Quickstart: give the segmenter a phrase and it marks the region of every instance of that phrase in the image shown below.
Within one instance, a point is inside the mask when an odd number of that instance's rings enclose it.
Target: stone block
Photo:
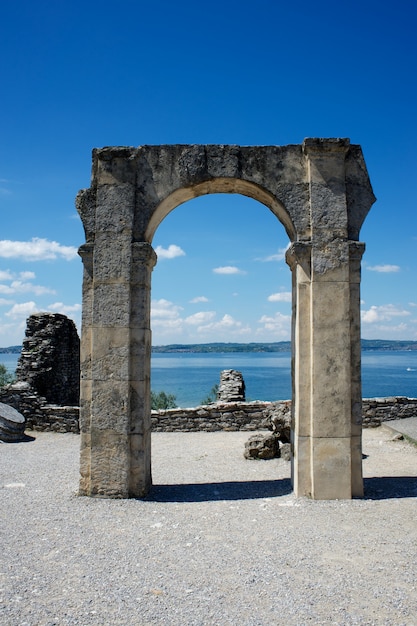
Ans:
[[[135,207],[135,186],[128,183],[123,184],[98,186],[96,202],[100,207],[100,211],[96,212],[96,233],[111,233],[115,235],[130,232],[133,227]],[[108,254],[112,254],[111,249]]]
[[[336,438],[312,438],[311,446],[312,490],[311,498],[321,500],[348,499],[352,499],[352,468],[351,441],[350,437]]]
[[[91,428],[97,431],[106,431],[118,433],[126,436],[130,431],[130,402],[129,398],[130,388],[130,384],[128,381],[104,380],[102,381],[94,381],[92,388],[91,423]]]
[[[130,287],[129,283],[108,283],[97,283],[94,287],[93,327],[129,327],[130,323]]]
[[[131,247],[131,240],[128,234],[116,234],[110,231],[96,233],[94,253],[94,280],[104,282],[129,282],[131,275],[132,268]]]
[[[91,463],[90,484],[88,488],[89,493],[85,495],[118,498],[116,497],[125,498],[129,497],[130,450],[129,435],[122,434],[111,429],[106,430],[91,428]]]

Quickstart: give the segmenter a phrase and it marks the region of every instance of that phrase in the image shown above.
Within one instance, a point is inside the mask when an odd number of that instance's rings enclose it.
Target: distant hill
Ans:
[[[165,346],[152,346],[152,353],[227,353],[252,352],[256,353],[275,352],[287,352],[291,350],[291,342],[278,342],[276,343],[218,343],[196,344],[173,344]]]
[[[262,353],[291,352],[291,342],[286,341],[284,342],[262,343],[218,343],[196,344],[174,344],[163,346],[152,346],[152,353],[237,353],[242,352],[249,353]],[[417,341],[400,341],[378,340],[363,340],[361,342],[362,350],[367,351],[392,351],[396,350],[402,351],[417,350]]]
[[[417,341],[413,341],[381,340],[366,340],[362,339],[361,342],[362,350],[394,351],[406,351],[417,350]]]
[[[266,353],[291,352],[291,342],[285,341],[283,342],[261,343],[216,343],[194,344],[174,344],[152,347],[152,353]],[[375,340],[369,340],[361,339],[362,351],[412,351],[417,350],[417,341]],[[0,348],[0,354],[20,354],[21,350],[21,346],[12,346],[8,347]]]
[[[0,348],[0,354],[20,354],[22,347],[21,345],[17,346],[12,346],[8,347]]]

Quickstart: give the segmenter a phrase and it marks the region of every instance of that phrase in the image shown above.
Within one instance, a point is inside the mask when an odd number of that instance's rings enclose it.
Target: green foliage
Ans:
[[[201,403],[203,405],[207,405],[217,401],[219,384],[215,384],[212,388],[207,397],[202,400]]]
[[[8,372],[6,367],[4,364],[0,364],[0,388],[12,383],[14,380],[14,376],[9,372]]]
[[[167,394],[163,391],[158,393],[151,391],[151,410],[169,409],[177,407],[176,402],[176,396],[172,394]]]

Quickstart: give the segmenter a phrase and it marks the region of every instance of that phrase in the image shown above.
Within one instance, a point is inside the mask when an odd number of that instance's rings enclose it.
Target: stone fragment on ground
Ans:
[[[4,403],[0,403],[0,441],[8,443],[9,442],[13,442],[22,441],[25,437],[24,431],[25,427],[25,420],[24,416],[12,407]]]
[[[244,457],[247,459],[272,459],[280,456],[279,437],[274,433],[257,433],[259,434],[252,435],[245,444]]]

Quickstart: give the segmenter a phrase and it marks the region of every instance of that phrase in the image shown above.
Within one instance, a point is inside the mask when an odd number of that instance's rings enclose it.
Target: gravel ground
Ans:
[[[153,474],[155,486],[148,500],[107,500],[77,497],[79,436],[37,432],[35,441],[0,445],[1,526],[0,596],[1,600],[0,623],[9,626],[96,625],[158,625],[181,626],[225,625],[256,626],[275,624],[356,624],[417,625],[417,448],[403,441],[393,441],[393,433],[384,427],[364,430],[365,499],[346,501],[314,501],[294,498],[291,492],[288,463],[279,459],[268,461],[246,461],[242,453],[249,433],[154,433],[153,438]]]

